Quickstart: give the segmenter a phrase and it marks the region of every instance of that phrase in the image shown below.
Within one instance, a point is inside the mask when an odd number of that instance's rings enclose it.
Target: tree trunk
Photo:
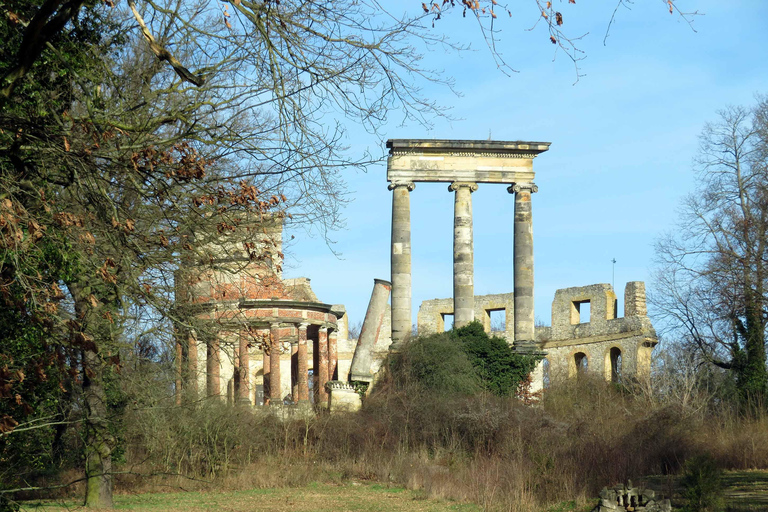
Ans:
[[[107,417],[106,395],[103,382],[104,363],[96,352],[87,349],[84,353],[84,374],[83,385],[85,405],[85,469],[87,484],[85,506],[91,508],[113,508],[112,464],[111,455],[114,440],[110,432]]]
[[[747,326],[745,340],[745,352],[746,360],[738,378],[738,384],[743,398],[748,405],[759,405],[766,396],[766,386],[768,382],[768,374],[766,370],[765,333],[765,323],[762,317],[762,309],[757,297],[751,296],[747,299],[751,301],[746,310],[746,322]]]
[[[80,320],[79,325],[81,330],[83,358],[83,384],[84,444],[86,488],[85,506],[91,508],[113,508],[112,462],[111,456],[115,441],[111,432],[104,378],[107,371],[108,365],[103,356],[110,346],[111,328],[98,312],[104,307],[102,303],[93,304],[97,301],[91,293],[92,288],[87,286],[82,282],[67,283],[74,300],[76,317]]]

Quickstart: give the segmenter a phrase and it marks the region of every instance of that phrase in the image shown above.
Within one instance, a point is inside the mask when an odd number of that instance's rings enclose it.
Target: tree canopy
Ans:
[[[730,106],[719,112],[717,121],[706,125],[701,135],[699,153],[696,160],[697,190],[687,197],[681,207],[679,229],[658,242],[657,251],[660,264],[656,277],[658,292],[654,297],[656,304],[668,322],[673,336],[692,346],[705,360],[733,373],[742,399],[764,400],[768,382],[765,347],[768,318],[768,170],[768,101],[761,97],[753,107]]]
[[[323,233],[338,226],[345,192],[342,169],[363,168],[379,160],[375,155],[349,153],[343,144],[349,126],[360,126],[374,134],[394,114],[405,120],[423,122],[445,111],[419,89],[424,80],[450,85],[450,80],[423,65],[421,47],[460,48],[429,25],[452,10],[475,18],[500,66],[504,63],[494,45],[498,16],[504,9],[495,2],[430,2],[410,15],[395,16],[377,1],[215,0],[8,0],[2,5],[0,81],[0,386],[0,458],[14,469],[6,486],[22,480],[51,461],[64,425],[77,424],[83,439],[88,506],[111,507],[111,464],[119,441],[113,421],[122,401],[109,390],[125,359],[149,339],[159,347],[173,339],[173,323],[183,322],[174,308],[175,273],[184,259],[201,264],[213,260],[206,250],[242,224],[267,216],[289,217]],[[564,17],[550,2],[535,1],[550,39],[576,61],[577,50],[561,31]],[[251,258],[262,258],[263,240],[257,229],[241,242]],[[20,433],[36,432],[46,456],[20,450],[36,446]],[[25,459],[38,461],[22,468]]]

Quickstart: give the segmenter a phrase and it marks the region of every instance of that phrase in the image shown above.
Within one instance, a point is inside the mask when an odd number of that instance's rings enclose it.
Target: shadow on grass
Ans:
[[[747,512],[768,511],[768,471],[759,471],[736,471],[724,473],[722,479],[726,504],[726,512]],[[645,485],[670,498],[674,507],[681,507],[686,504],[681,500],[682,490],[679,476],[663,476],[651,476],[644,479]]]

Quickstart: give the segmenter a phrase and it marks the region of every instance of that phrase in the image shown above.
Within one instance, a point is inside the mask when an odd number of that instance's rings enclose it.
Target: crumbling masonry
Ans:
[[[177,324],[177,401],[205,397],[223,399],[244,404],[327,404],[329,399],[325,383],[333,379],[346,378],[352,351],[347,338],[347,322],[344,306],[321,303],[315,295],[307,278],[281,279],[281,258],[282,221],[268,218],[250,226],[243,225],[234,233],[204,245],[199,254],[187,260],[177,274],[176,302],[180,320]],[[263,257],[253,259],[253,252]],[[311,371],[313,382],[308,379]]]
[[[617,298],[610,284],[599,284],[557,290],[552,305],[551,327],[539,326],[535,328],[537,348],[545,355],[538,377],[540,382],[534,382],[534,389],[581,375],[596,375],[615,382],[627,378],[641,378],[650,375],[651,353],[658,340],[647,314],[644,282],[629,282],[624,289],[624,317],[617,317]],[[492,333],[504,337],[511,342],[515,339],[512,324],[514,293],[475,296],[475,317],[479,319],[487,332],[491,332],[490,316],[493,311],[504,311],[506,330]],[[418,335],[435,333],[444,331],[444,316],[453,314],[451,299],[435,299],[422,302],[418,315]],[[588,303],[590,307],[590,319],[583,319],[580,313]]]
[[[177,275],[177,401],[207,397],[245,404],[314,404],[321,407],[355,408],[356,391],[347,381],[373,382],[388,351],[397,350],[411,336],[411,266],[410,195],[418,181],[446,183],[454,198],[453,297],[423,302],[418,315],[419,334],[444,331],[446,315],[454,315],[454,326],[462,326],[476,319],[490,332],[492,312],[504,311],[503,335],[516,350],[545,357],[534,375],[534,391],[550,382],[590,373],[612,380],[649,374],[651,351],[658,341],[645,309],[645,290],[642,281],[626,284],[623,318],[617,317],[617,301],[612,287],[604,284],[558,290],[553,301],[551,327],[535,327],[532,209],[531,197],[539,188],[534,184],[533,159],[550,148],[547,142],[397,139],[388,141],[387,178],[392,195],[391,281],[376,280],[360,340],[348,340],[345,307],[320,302],[311,289],[308,278],[282,279],[280,264],[282,223],[277,217],[239,226],[238,232],[199,244],[203,250],[184,261]],[[506,184],[514,202],[513,293],[474,296],[472,194],[486,184]],[[589,302],[591,314],[587,322],[580,313]],[[391,290],[391,307],[386,303]]]
[[[444,331],[445,316],[452,315],[454,327],[460,327],[477,318],[490,332],[492,311],[505,310],[505,337],[516,350],[545,356],[534,374],[534,390],[552,381],[586,372],[603,374],[607,380],[617,380],[624,376],[648,375],[650,368],[650,353],[658,341],[646,312],[644,283],[630,282],[625,289],[625,317],[617,318],[616,297],[611,287],[604,284],[558,290],[552,307],[552,327],[534,328],[534,274],[531,194],[539,191],[534,182],[533,159],[550,148],[548,142],[395,139],[387,142],[390,152],[387,175],[393,195],[391,260],[392,266],[392,350],[408,339],[411,324],[410,225],[410,195],[417,182],[450,182],[449,191],[455,192],[454,215],[453,298],[423,302],[418,315],[418,334]],[[515,194],[513,257],[513,293],[474,297],[473,276],[473,231],[471,194],[478,189],[478,183],[501,183],[509,185],[508,191]],[[591,307],[591,319],[583,323],[579,309],[588,302]]]

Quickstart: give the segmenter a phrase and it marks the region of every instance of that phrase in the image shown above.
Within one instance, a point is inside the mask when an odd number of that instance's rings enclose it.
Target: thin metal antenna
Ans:
[[[612,288],[616,289],[615,288],[615,265],[617,261],[614,256],[614,258],[611,261],[613,265],[612,266]]]

